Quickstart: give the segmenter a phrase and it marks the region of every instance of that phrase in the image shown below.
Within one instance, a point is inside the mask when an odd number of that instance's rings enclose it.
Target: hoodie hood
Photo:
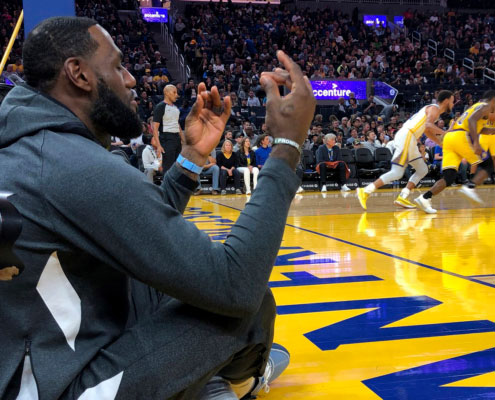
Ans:
[[[69,132],[82,135],[94,141],[94,137],[80,119],[65,106],[49,96],[38,91],[27,85],[20,85],[11,90],[5,98],[0,107],[0,148],[6,147],[23,137],[31,135],[42,130],[49,130],[55,132]]]

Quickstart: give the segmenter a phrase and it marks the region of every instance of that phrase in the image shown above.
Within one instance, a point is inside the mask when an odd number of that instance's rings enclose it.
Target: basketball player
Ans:
[[[480,134],[489,123],[489,114],[495,112],[495,90],[489,90],[483,94],[483,99],[466,110],[455,122],[444,138],[443,147],[442,178],[427,192],[414,200],[423,211],[432,214],[438,212],[431,205],[431,200],[433,196],[441,192],[454,182],[460,162],[464,157],[471,166],[478,165],[478,171],[471,182],[462,186],[460,190],[462,194],[479,204],[483,203],[475,191],[476,185],[481,183],[493,172],[493,160],[488,155],[484,161],[481,157],[483,150],[480,140]],[[493,150],[493,136],[487,139],[483,138],[483,143]],[[486,132],[495,133],[494,129],[487,128]]]
[[[411,209],[417,207],[407,199],[410,192],[428,172],[428,168],[419,151],[417,144],[418,139],[424,134],[439,145],[441,145],[441,140],[435,135],[439,133],[444,134],[443,130],[437,127],[435,124],[441,114],[452,110],[454,102],[454,96],[452,92],[447,90],[442,90],[437,97],[437,104],[432,104],[424,107],[411,117],[398,132],[394,140],[395,148],[392,160],[392,167],[390,171],[384,174],[378,179],[364,188],[357,188],[357,195],[360,203],[363,209],[367,209],[367,199],[375,190],[402,177],[408,164],[412,165],[415,171],[404,188],[394,202],[398,206]]]
[[[495,113],[490,113],[488,118],[481,131],[479,139],[480,144],[483,149],[486,153],[483,158],[484,161],[488,160],[488,164],[491,157],[492,164],[492,168],[485,169],[481,169],[477,175],[473,178],[473,182],[477,185],[480,184],[489,177],[489,173],[493,170],[493,164],[495,161]]]

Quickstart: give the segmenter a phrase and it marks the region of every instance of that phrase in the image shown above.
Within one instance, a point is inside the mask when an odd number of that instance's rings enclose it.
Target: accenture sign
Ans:
[[[168,10],[163,8],[141,8],[141,12],[143,16],[143,19],[148,22],[154,22],[167,23],[168,21]]]
[[[341,80],[337,81],[310,81],[313,89],[313,93],[316,100],[337,100],[341,97],[348,99],[352,91],[355,95],[356,99],[363,100],[367,98],[366,94],[367,82],[364,80]]]

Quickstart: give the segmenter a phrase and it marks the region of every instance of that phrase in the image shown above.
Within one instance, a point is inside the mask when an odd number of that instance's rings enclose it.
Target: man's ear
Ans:
[[[82,59],[78,57],[69,57],[64,63],[64,71],[69,81],[78,88],[87,92],[92,92],[94,85],[94,73],[89,67],[88,63]]]

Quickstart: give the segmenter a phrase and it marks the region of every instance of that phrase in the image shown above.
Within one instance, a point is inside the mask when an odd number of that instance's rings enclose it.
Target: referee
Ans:
[[[163,174],[173,165],[181,151],[181,140],[183,136],[183,132],[179,124],[180,111],[174,104],[179,96],[178,96],[176,87],[173,85],[167,85],[164,89],[164,101],[158,104],[155,108],[153,114],[153,135],[155,138],[155,143],[159,143],[157,150],[158,158],[163,152]]]

